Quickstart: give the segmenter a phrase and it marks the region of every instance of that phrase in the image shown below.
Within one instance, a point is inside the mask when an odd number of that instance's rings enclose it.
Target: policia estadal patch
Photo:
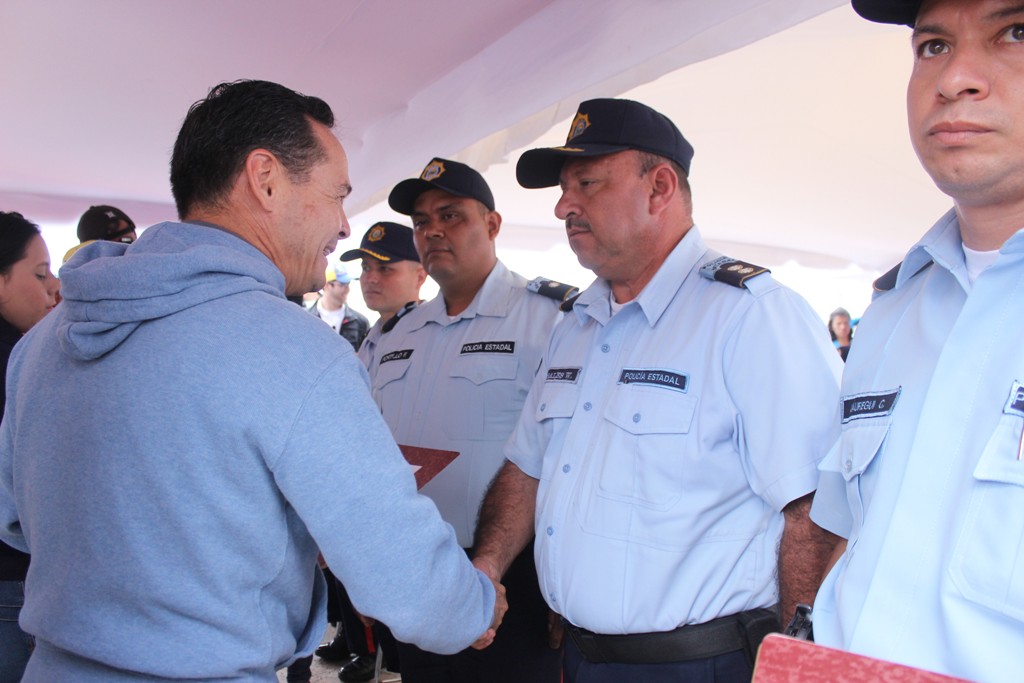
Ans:
[[[486,353],[515,354],[515,341],[482,341],[463,344],[460,354]]]
[[[659,387],[684,392],[688,391],[688,375],[668,370],[660,369],[624,368],[619,377],[618,384],[636,384]]]

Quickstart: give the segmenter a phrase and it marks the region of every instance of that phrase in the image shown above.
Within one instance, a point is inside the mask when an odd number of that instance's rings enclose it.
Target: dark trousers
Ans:
[[[354,655],[365,656],[376,653],[376,646],[371,629],[367,628],[360,619],[342,583],[335,578],[340,611],[340,623],[348,649]]]
[[[406,643],[398,643],[403,683],[558,683],[560,679],[561,653],[548,647],[548,608],[540,593],[535,569],[531,542],[524,552],[517,557],[503,579],[509,608],[491,646],[479,651],[470,648],[454,655],[445,656],[427,652]]]
[[[752,668],[744,651],[738,651],[714,657],[675,663],[647,664],[592,663],[586,661],[567,633],[563,643],[564,653],[564,683],[683,683],[750,683],[752,676]]]
[[[298,659],[287,668],[286,679],[286,683],[310,683],[312,675],[311,664],[314,656],[310,655],[309,656]]]

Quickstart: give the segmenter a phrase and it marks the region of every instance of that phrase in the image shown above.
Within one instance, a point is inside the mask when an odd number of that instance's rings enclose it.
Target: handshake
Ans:
[[[494,610],[494,619],[490,627],[473,643],[471,647],[478,650],[488,647],[492,642],[508,608],[505,587],[500,583],[501,576],[495,563],[483,556],[479,556],[473,559],[473,565],[489,577],[495,588],[496,594]],[[560,616],[550,611],[548,620],[549,646],[553,649],[560,648],[564,632],[564,628]]]

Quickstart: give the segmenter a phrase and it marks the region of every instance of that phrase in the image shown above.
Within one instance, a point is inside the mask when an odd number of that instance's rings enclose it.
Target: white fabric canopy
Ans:
[[[352,210],[371,206],[399,179],[416,173],[432,155],[454,156],[479,142],[467,160],[482,168],[539,135],[591,95],[614,95],[680,67],[737,48],[840,4],[843,0],[490,0],[476,3],[459,0],[301,0],[284,3],[267,0],[92,0],[9,0],[0,5],[0,151],[0,209],[21,211],[36,221],[72,222],[92,203],[115,203],[142,225],[174,216],[167,180],[169,152],[185,110],[218,82],[243,78],[269,79],[326,99],[336,111],[339,135],[348,150],[355,188]]]
[[[248,77],[274,80],[329,101],[338,117],[337,132],[349,154],[355,192],[348,206],[355,240],[376,220],[401,220],[382,201],[395,182],[418,174],[432,156],[448,156],[483,170],[505,220],[497,246],[504,261],[524,273],[586,284],[592,276],[576,264],[553,212],[555,190],[523,190],[514,181],[514,164],[524,147],[560,144],[579,101],[594,96],[623,96],[641,100],[673,118],[697,149],[691,178],[696,220],[713,248],[771,267],[776,276],[805,295],[823,316],[840,303],[858,314],[868,302],[871,278],[890,267],[950,203],[923,173],[908,143],[903,93],[911,64],[908,29],[865,23],[841,0],[492,0],[479,4],[445,0],[300,0],[286,4],[262,0],[91,0],[6,0],[0,10],[0,210],[18,210],[42,225],[55,262],[75,241],[73,224],[89,204],[111,203],[127,211],[140,226],[175,217],[167,180],[170,149],[187,107],[218,82]]]

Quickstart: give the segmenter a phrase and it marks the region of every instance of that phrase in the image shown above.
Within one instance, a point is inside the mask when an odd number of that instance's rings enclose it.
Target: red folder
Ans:
[[[771,634],[766,637],[760,647],[754,670],[753,683],[834,683],[838,681],[845,683],[874,683],[881,681],[888,683],[967,683],[965,680],[847,652],[784,636],[780,634]]]
[[[415,468],[415,476],[418,489],[422,489],[424,485],[431,480],[454,460],[459,454],[458,452],[405,445],[398,445],[406,460]]]

